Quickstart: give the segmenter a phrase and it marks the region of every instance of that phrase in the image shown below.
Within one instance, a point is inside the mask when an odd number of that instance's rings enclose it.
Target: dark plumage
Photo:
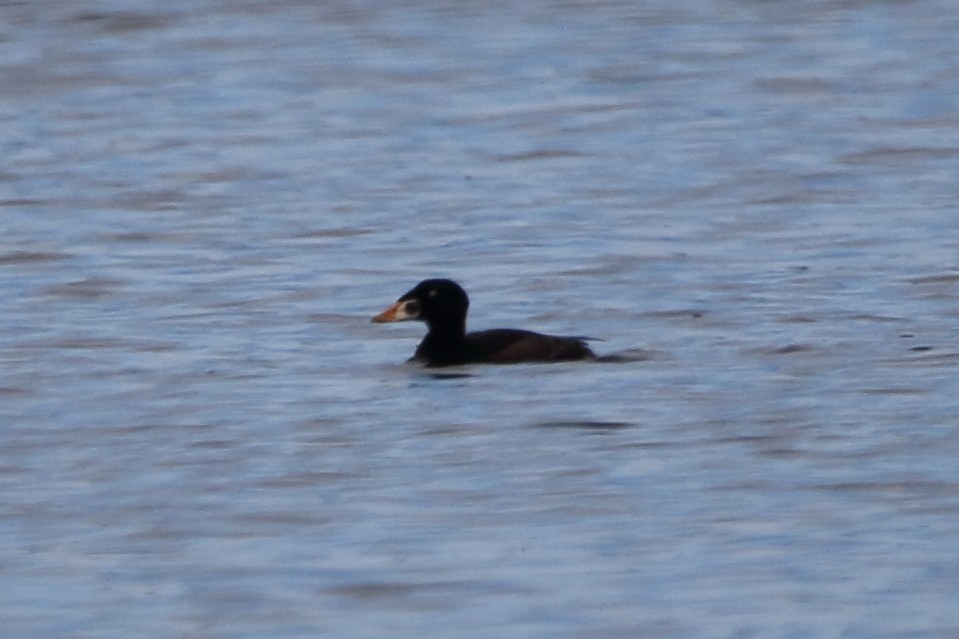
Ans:
[[[434,367],[473,363],[508,363],[561,361],[591,359],[595,357],[582,338],[546,335],[519,329],[495,329],[466,333],[466,322],[469,300],[464,290],[455,282],[445,279],[430,279],[422,282],[401,297],[390,307],[371,320],[377,323],[416,320],[425,321],[429,331],[416,350],[413,359]]]

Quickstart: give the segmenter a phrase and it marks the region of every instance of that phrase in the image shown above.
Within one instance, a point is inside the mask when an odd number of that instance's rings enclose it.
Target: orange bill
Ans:
[[[383,323],[401,321],[399,320],[403,319],[401,311],[404,303],[398,301],[379,314],[373,317],[371,321],[374,323]]]

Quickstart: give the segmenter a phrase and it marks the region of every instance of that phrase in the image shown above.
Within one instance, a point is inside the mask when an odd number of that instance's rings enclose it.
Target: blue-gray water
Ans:
[[[40,639],[395,637],[536,638],[959,637],[959,15],[952,1],[530,1],[72,2],[32,1],[0,4],[0,626],[4,637]],[[421,325],[372,325],[368,319],[423,277],[454,276],[472,293],[472,327],[512,326],[595,337],[596,352],[626,354],[625,362],[463,368],[440,378],[404,363],[424,331]]]

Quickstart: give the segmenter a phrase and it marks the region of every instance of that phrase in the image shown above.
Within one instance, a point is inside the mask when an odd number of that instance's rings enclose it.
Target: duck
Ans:
[[[460,285],[449,279],[426,279],[398,298],[396,302],[371,319],[372,323],[383,323],[407,321],[423,321],[427,326],[427,334],[409,360],[431,367],[438,367],[480,363],[507,364],[530,362],[555,362],[596,359],[583,337],[569,337],[543,334],[523,329],[500,328],[471,332],[466,332],[466,321],[469,304],[468,295]]]

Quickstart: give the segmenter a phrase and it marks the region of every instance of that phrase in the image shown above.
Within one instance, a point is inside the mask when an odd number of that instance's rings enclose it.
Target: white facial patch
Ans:
[[[396,313],[396,321],[417,319],[419,317],[420,309],[419,303],[415,300],[409,300],[400,305]]]

